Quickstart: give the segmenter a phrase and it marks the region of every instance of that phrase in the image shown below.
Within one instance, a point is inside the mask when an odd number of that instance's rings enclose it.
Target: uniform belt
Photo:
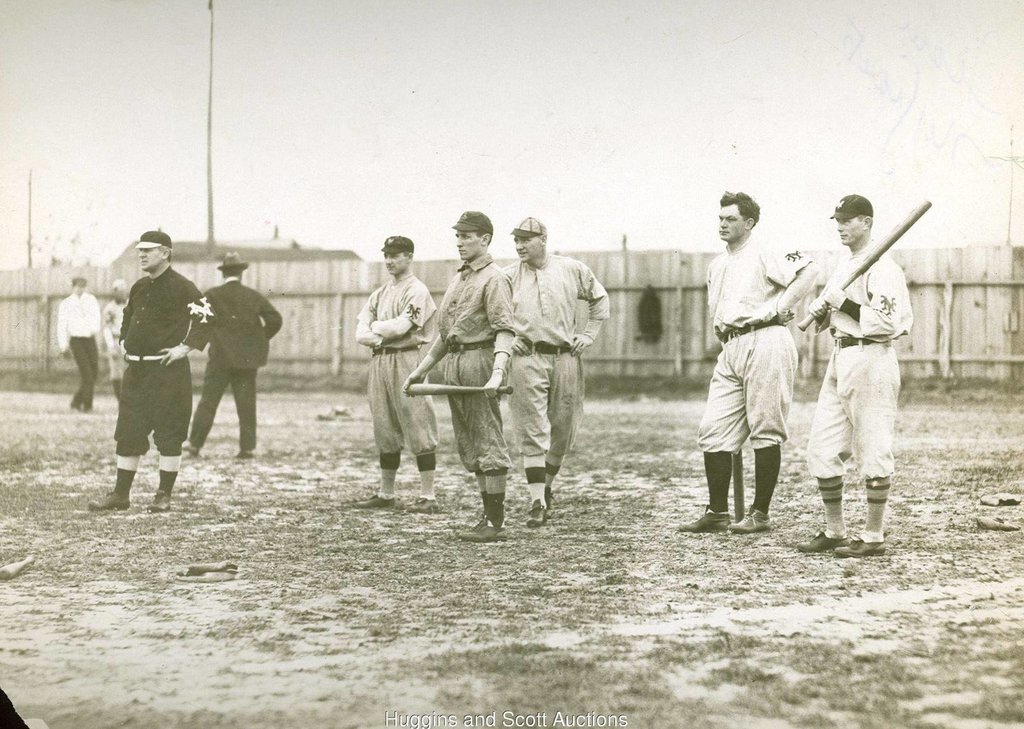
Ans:
[[[483,341],[468,343],[452,342],[448,342],[447,345],[448,352],[457,352],[489,348],[493,348],[496,340],[493,339]]]
[[[744,327],[733,329],[723,334],[718,335],[718,338],[724,343],[738,337],[757,330],[773,326],[781,326],[781,323],[775,318],[767,321],[748,325]]]
[[[125,353],[124,359],[129,362],[159,362],[163,360],[166,355],[134,355]]]
[[[544,342],[531,342],[528,340],[524,340],[525,344],[529,347],[536,353],[548,355],[556,355],[571,352],[571,346],[567,345],[556,345]]]
[[[835,337],[835,344],[839,349],[861,345],[881,344],[886,345],[890,343],[886,342],[881,342],[874,340],[864,338],[846,337]]]
[[[401,352],[410,351],[419,349],[419,345],[411,345],[413,346],[401,347],[377,347],[372,350],[372,356],[377,356],[385,354],[393,354]]]

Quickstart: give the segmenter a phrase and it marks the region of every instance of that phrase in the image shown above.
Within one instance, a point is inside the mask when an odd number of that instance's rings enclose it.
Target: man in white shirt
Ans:
[[[87,281],[82,277],[74,277],[72,281],[72,294],[61,302],[58,312],[57,330],[58,346],[62,355],[72,355],[78,368],[80,377],[80,385],[71,402],[71,409],[90,412],[93,406],[94,387],[98,369],[98,351],[96,337],[100,330],[101,320],[100,308],[97,299],[86,291]]]

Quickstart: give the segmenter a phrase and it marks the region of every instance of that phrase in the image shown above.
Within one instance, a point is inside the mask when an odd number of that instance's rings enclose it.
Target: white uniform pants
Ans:
[[[897,401],[901,383],[896,351],[890,343],[854,345],[833,351],[820,392],[812,424],[808,448],[808,463],[811,475],[821,480],[844,476],[846,461],[852,456],[856,456],[863,479],[889,478],[894,472],[893,444]]]

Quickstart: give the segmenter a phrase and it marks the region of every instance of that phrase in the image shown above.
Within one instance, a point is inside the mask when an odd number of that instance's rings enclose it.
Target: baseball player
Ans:
[[[117,471],[115,489],[102,499],[88,504],[89,510],[105,512],[128,509],[130,490],[141,458],[148,450],[150,433],[159,452],[159,487],[150,512],[167,512],[170,508],[170,496],[180,468],[182,445],[186,438],[192,407],[192,388],[188,352],[205,348],[209,338],[209,321],[214,311],[193,283],[171,268],[172,240],[162,231],[146,231],[136,245],[142,270],[147,274],[132,286],[125,309],[119,338],[128,366],[123,380],[115,437],[117,445]]]
[[[457,448],[463,465],[476,476],[484,508],[483,518],[472,529],[459,533],[459,539],[474,542],[496,542],[507,538],[504,528],[504,500],[510,459],[502,428],[502,419],[496,392],[504,380],[504,368],[509,358],[514,337],[514,324],[511,285],[507,275],[495,264],[488,250],[493,236],[493,227],[489,218],[481,212],[467,210],[455,225],[458,252],[463,263],[447,289],[438,313],[438,334],[424,358],[407,378],[403,389],[420,382],[437,363],[444,360],[441,377],[443,384],[484,387],[484,392],[448,396]]]
[[[893,443],[897,403],[901,381],[894,341],[911,331],[913,317],[904,272],[887,253],[843,291],[840,282],[857,266],[858,258],[869,249],[874,206],[862,195],[843,196],[834,212],[841,243],[850,250],[850,258],[840,264],[830,278],[821,296],[811,303],[809,311],[818,321],[818,331],[828,328],[835,341],[814,414],[808,448],[809,469],[817,481],[825,512],[826,529],[808,542],[798,545],[800,552],[813,553],[832,551],[840,557],[863,557],[885,554],[884,517],[894,466]],[[866,485],[867,513],[865,528],[858,539],[848,541],[843,512],[843,480],[846,462],[852,455],[856,457]]]
[[[192,423],[186,452],[197,457],[211,430],[219,403],[227,387],[231,387],[239,422],[239,450],[235,458],[254,459],[257,439],[257,371],[267,363],[270,341],[281,328],[283,321],[279,312],[261,293],[241,283],[241,277],[248,265],[236,252],[229,252],[219,267],[224,279],[223,284],[209,289],[205,295],[218,316],[211,320],[209,361],[205,372],[202,394]]]
[[[553,504],[552,483],[573,443],[584,399],[584,377],[581,353],[594,342],[604,320],[609,317],[609,303],[606,291],[587,266],[575,259],[547,253],[547,230],[543,223],[531,217],[522,221],[512,233],[520,262],[505,269],[512,282],[516,337],[512,347],[510,382],[513,388],[510,403],[515,429],[521,448],[531,503],[527,527],[539,527],[545,524]],[[575,333],[575,312],[577,299],[588,302],[589,317],[582,333]]]
[[[58,310],[57,325],[58,346],[62,354],[73,356],[79,372],[80,384],[70,404],[71,409],[90,413],[93,407],[94,387],[98,369],[98,353],[96,337],[101,327],[101,319],[100,308],[95,296],[87,291],[87,279],[75,276],[72,280],[72,294],[60,302]]]
[[[777,250],[751,234],[760,217],[760,207],[748,194],[725,192],[720,201],[719,234],[727,249],[713,260],[707,272],[708,301],[714,330],[723,345],[711,379],[706,409],[699,427],[698,444],[703,452],[710,501],[702,517],[679,528],[684,532],[711,532],[728,530],[745,535],[770,529],[768,512],[781,465],[781,446],[787,439],[786,419],[791,402],[798,355],[793,338],[785,324],[793,318],[792,308],[811,290],[818,267],[800,250]],[[730,524],[728,502],[732,457],[750,437],[755,453],[755,499],[740,523]]]
[[[417,513],[438,513],[434,489],[436,463],[437,425],[431,397],[408,397],[401,392],[406,379],[419,362],[419,348],[434,337],[436,307],[428,289],[410,270],[414,252],[414,241],[402,236],[387,237],[382,250],[390,280],[372,293],[358,316],[356,334],[358,343],[371,349],[368,390],[380,467],[380,486],[376,494],[353,505],[359,509],[389,508],[395,505],[395,481],[404,444],[415,457],[420,476],[420,496],[408,510]]]
[[[112,299],[102,308],[102,334],[108,361],[109,371],[109,376],[116,399],[120,399],[121,386],[126,364],[123,352],[118,341],[123,319],[123,310],[127,301],[128,287],[126,282],[122,279],[116,279],[112,285]]]

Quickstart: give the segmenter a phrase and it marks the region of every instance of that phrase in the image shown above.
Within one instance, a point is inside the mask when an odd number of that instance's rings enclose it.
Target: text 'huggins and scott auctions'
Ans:
[[[627,714],[576,713],[559,711],[531,713],[523,713],[507,710],[501,712],[453,714],[434,712],[422,714],[385,711],[384,726],[405,729],[435,729],[477,727],[523,728],[530,729],[550,727],[559,728],[594,728],[623,729],[629,726]]]

